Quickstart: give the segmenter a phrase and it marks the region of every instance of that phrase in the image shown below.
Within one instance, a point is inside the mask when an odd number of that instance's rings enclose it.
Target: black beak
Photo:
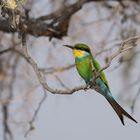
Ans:
[[[75,47],[68,45],[63,45],[63,46],[73,49]]]

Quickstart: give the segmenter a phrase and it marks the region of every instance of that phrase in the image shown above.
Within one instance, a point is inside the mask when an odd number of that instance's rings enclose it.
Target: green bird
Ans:
[[[87,45],[83,44],[76,44],[73,46],[67,45],[63,45],[65,46],[72,49],[75,58],[75,62],[77,70],[81,77],[85,80],[86,84],[93,83],[93,79],[99,70],[101,70],[101,66],[100,65],[95,59],[92,55],[90,49]],[[107,79],[104,72],[102,70],[100,74],[97,78],[96,78],[94,82],[94,86],[93,86],[95,90],[105,97],[110,104],[113,108],[117,114],[121,121],[124,126],[124,116],[128,117],[128,118],[137,123],[137,121],[131,116],[116,102],[111,93]]]

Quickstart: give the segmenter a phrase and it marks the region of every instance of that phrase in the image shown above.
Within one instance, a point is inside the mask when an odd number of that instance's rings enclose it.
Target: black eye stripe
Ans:
[[[90,50],[86,48],[79,48],[77,49],[82,50],[90,53]]]

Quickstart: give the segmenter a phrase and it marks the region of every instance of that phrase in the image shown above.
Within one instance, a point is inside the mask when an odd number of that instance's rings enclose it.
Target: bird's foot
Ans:
[[[91,84],[90,80],[89,82],[86,83],[86,87],[83,89],[86,91],[90,88]]]

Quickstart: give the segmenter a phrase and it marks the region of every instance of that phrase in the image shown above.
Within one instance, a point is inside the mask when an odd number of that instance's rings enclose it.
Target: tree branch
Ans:
[[[23,31],[27,34],[32,35],[37,37],[42,36],[49,36],[51,40],[52,37],[59,38],[59,39],[67,35],[68,25],[69,27],[69,22],[71,18],[71,16],[79,10],[80,10],[83,5],[88,2],[93,1],[98,1],[96,0],[80,0],[73,4],[68,6],[63,7],[55,12],[48,15],[41,16],[37,18],[29,18],[21,23],[20,24],[20,29],[22,33]],[[4,32],[11,33],[19,32],[17,31],[20,30],[15,28],[13,29],[10,24],[12,24],[6,21],[8,20],[0,19],[0,30]],[[52,22],[51,23],[47,23],[48,20],[52,20]],[[24,28],[25,27],[27,28]]]

